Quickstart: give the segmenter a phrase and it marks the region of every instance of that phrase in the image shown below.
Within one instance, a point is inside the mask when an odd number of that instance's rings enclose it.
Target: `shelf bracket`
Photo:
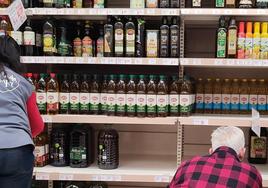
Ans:
[[[48,188],[53,188],[53,182],[54,181],[50,180],[48,182]]]
[[[180,123],[178,118],[175,123],[175,124],[177,127],[177,165],[180,165],[182,161],[183,151],[184,134],[184,126],[181,124]]]

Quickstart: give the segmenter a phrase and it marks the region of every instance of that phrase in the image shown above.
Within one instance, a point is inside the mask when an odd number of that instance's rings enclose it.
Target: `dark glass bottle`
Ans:
[[[40,78],[37,83],[36,86],[36,100],[37,104],[40,114],[46,114],[47,108],[47,104],[46,87],[45,74],[40,74]]]
[[[51,20],[47,20],[43,26],[43,52],[45,56],[53,56],[55,54],[56,50],[55,45],[56,45],[56,41],[54,33],[54,25],[52,21]]]
[[[178,79],[177,76],[172,76],[172,81],[169,88],[169,115],[172,116],[179,116],[179,96],[180,90],[178,86],[178,82],[177,84]]]
[[[94,162],[94,132],[92,128],[90,126],[86,125],[87,126],[76,126],[72,132],[71,131],[70,146],[70,167],[77,168],[85,168],[87,167]]]
[[[129,17],[128,21],[125,26],[125,39],[126,43],[125,48],[126,46],[125,52],[126,57],[134,57],[135,55],[135,45],[136,47],[135,43],[136,39],[135,40],[136,35],[136,31],[134,21],[133,23],[132,17]]]
[[[160,28],[160,57],[169,57],[169,40],[170,32],[168,24],[168,19],[167,17],[163,17],[162,22],[162,26]]]
[[[82,46],[81,31],[81,22],[77,22],[76,25],[76,33],[75,37],[76,36],[74,40],[73,41],[73,53],[75,57],[81,57],[82,55]]]
[[[192,103],[191,92],[191,87],[190,82],[185,79],[184,79],[181,86],[180,91],[180,116],[190,116],[191,114],[192,106],[191,108]]]
[[[119,136],[116,130],[108,128],[104,128],[106,129],[100,130],[98,137],[98,165],[100,169],[114,169],[118,168],[119,164]]]
[[[159,7],[162,8],[169,8],[170,4],[170,0],[160,0],[159,3]]]
[[[107,103],[108,105],[107,101],[108,103],[107,98],[107,88],[108,86],[107,75],[104,75],[103,78],[101,88],[101,92],[100,96],[101,100],[100,101],[101,105],[100,103],[100,113],[102,114],[106,114],[107,112],[107,105],[108,107]]]
[[[99,36],[96,43],[96,57],[104,57],[104,33],[103,29],[100,29],[99,32]]]
[[[236,58],[237,48],[237,30],[236,21],[233,17],[230,22],[230,24],[228,28],[228,39],[227,52],[228,58]]]
[[[61,35],[60,41],[58,45],[58,54],[61,56],[66,56],[70,55],[69,48],[70,50],[70,43],[69,45],[66,37],[67,33],[66,27],[65,29],[64,25],[63,27],[60,27]]]
[[[37,56],[41,56],[43,51],[42,46],[43,48],[42,33],[42,27],[40,25],[36,25],[35,30],[35,50],[34,55]]]
[[[107,87],[107,115],[115,115],[116,113],[116,80],[115,82],[116,78],[115,75],[110,75],[109,80]]]
[[[176,17],[172,17],[172,25],[170,27],[170,57],[175,57],[173,58],[179,57],[180,53],[179,42],[180,44],[180,31],[178,23],[178,18]]]
[[[259,164],[263,164],[267,163],[267,132],[266,128],[261,128],[261,137],[259,137],[251,130],[250,129],[249,136],[249,147],[248,152],[249,150],[248,157],[249,155],[248,160],[251,163]]]
[[[154,75],[150,75],[149,77],[149,81],[147,85],[147,94],[146,96],[147,100],[146,98],[147,116],[150,117],[156,117],[157,113],[157,107],[156,102],[157,104],[157,86],[155,82],[155,77]]]
[[[90,97],[91,99],[90,92],[90,88],[89,81],[90,79],[88,75],[84,74],[83,73],[82,81],[80,87],[79,100],[80,110],[80,114],[89,114],[90,110]]]
[[[60,85],[60,92],[59,96],[60,100],[60,114],[68,114],[70,109],[70,89],[69,76],[66,74],[64,74]]]
[[[11,31],[11,35],[10,35],[17,43],[20,47],[20,55],[22,55],[23,57],[24,53],[23,55],[24,51],[23,36],[23,32],[19,30],[15,31]]]
[[[59,110],[59,86],[56,75],[55,73],[50,73],[50,77],[47,82],[47,113],[50,115],[58,114]]]
[[[86,21],[85,26],[84,36],[82,40],[82,56],[85,57],[93,57],[93,42],[91,34],[91,29],[90,22],[88,21]]]
[[[166,77],[162,75],[160,75],[160,79],[158,84],[157,87],[157,113],[158,117],[166,117],[168,113],[168,88],[166,82]]]
[[[169,0],[171,1],[170,6],[170,8],[179,8],[180,6],[180,0]]]
[[[138,18],[137,21],[137,30],[136,35],[137,33],[136,40],[136,57],[144,57],[145,55],[145,20],[142,18]]]
[[[91,82],[90,93],[90,113],[93,114],[99,114],[100,108],[100,90],[99,79],[98,75],[95,74],[94,73],[93,78]]]
[[[84,0],[83,3],[83,8],[93,8],[93,4],[94,2],[93,1],[95,0]]]
[[[119,78],[119,80],[116,85],[116,115],[119,116],[125,116],[126,110],[126,88],[125,79],[125,75],[120,75]]]
[[[53,128],[51,135],[50,154],[51,165],[54,166],[67,166],[69,163],[69,145],[68,140],[69,142],[68,133],[62,128]]]
[[[107,57],[113,57],[114,53],[114,28],[112,24],[112,20],[111,17],[108,17],[108,21],[107,24],[104,25],[104,56]]]
[[[135,81],[135,77],[134,75],[130,75],[128,84],[126,86],[126,110],[127,116],[132,117],[136,116],[136,105],[137,93],[137,89]]]
[[[122,21],[120,17],[118,17],[117,20],[114,25],[114,53],[115,57],[123,57],[124,55],[124,26]]]
[[[252,8],[254,5],[253,0],[240,0],[239,3],[239,8]]]
[[[268,8],[268,2],[264,0],[256,0],[256,7],[259,8]]]
[[[145,76],[144,75],[140,75],[139,77],[139,81],[137,85],[137,116],[140,117],[145,117],[146,115],[146,88],[145,79],[144,81]]]
[[[76,73],[75,75],[74,73],[72,81],[70,85],[70,113],[73,114],[79,114],[79,94],[80,90],[79,77]]]
[[[23,36],[24,53],[25,56],[32,56],[34,55],[35,39],[35,32],[33,30],[31,24],[31,22],[28,18],[27,23],[24,29]]]
[[[224,17],[221,17],[219,21],[220,23],[219,22],[219,27],[217,31],[217,38],[216,57],[219,58],[226,58],[226,53],[227,47],[226,49],[227,39],[227,34],[226,23]]]

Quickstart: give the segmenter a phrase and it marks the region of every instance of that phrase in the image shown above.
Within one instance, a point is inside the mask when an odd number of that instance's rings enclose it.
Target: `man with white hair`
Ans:
[[[212,133],[211,138],[212,147],[209,151],[209,155],[201,157],[199,156],[192,159],[188,161],[183,162],[178,169],[169,187],[172,188],[241,188],[262,188],[262,180],[261,176],[255,167],[249,164],[241,162],[245,155],[245,139],[243,131],[239,128],[231,126],[227,126],[225,127],[219,127]]]

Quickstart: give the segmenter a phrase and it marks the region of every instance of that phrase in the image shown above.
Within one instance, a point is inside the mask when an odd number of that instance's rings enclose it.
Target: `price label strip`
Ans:
[[[14,31],[17,31],[20,27],[26,20],[27,18],[25,10],[23,4],[21,0],[15,0],[7,9],[7,13],[11,22]]]

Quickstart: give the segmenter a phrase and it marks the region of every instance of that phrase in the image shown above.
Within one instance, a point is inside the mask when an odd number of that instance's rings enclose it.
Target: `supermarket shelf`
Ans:
[[[27,9],[27,15],[30,16],[41,16],[45,15],[58,16],[67,16],[65,15],[72,16],[97,16],[118,15],[124,15],[143,16],[162,16],[166,15],[175,16],[179,16],[180,12],[180,9],[159,9],[161,8],[153,9],[141,9],[121,8],[105,8],[101,9],[89,8],[31,8]]]
[[[180,124],[186,125],[209,126],[232,126],[247,127],[251,127],[252,119],[250,115],[217,115],[205,116],[200,115],[200,116],[180,117],[179,116],[179,120]],[[263,127],[268,127],[268,119],[267,117],[263,117],[261,118],[260,119],[260,125]]]
[[[179,62],[178,58],[119,58],[113,57],[109,58],[101,57],[57,57],[51,56],[53,57],[35,56],[25,56],[21,58],[21,62],[27,64],[91,64],[112,65],[148,65],[153,66],[151,65],[162,66],[160,65],[167,66],[178,66]]]
[[[0,8],[0,15],[6,15],[6,8]]]
[[[120,165],[118,169],[112,170],[102,170],[98,168],[96,164],[94,164],[87,168],[81,168],[59,167],[48,166],[36,168],[35,167],[34,171],[37,180],[66,180],[73,181],[71,180],[80,181],[105,181],[128,182],[156,182],[169,183],[174,175],[177,167],[176,162],[176,156],[170,156],[162,155],[164,156],[147,155],[126,155],[121,157],[120,158]]]
[[[100,124],[127,124],[132,125],[130,124],[149,125],[174,125],[178,118],[174,117],[156,118],[148,118],[128,117],[111,116],[97,115],[42,115],[43,119],[45,123],[79,123]]]
[[[237,67],[238,68],[263,68],[267,67],[268,69],[268,60],[264,60],[248,59],[229,59],[211,58],[181,58],[180,61],[180,65],[187,67],[196,67],[200,68],[204,67],[205,68],[209,67],[222,68],[229,68],[227,67],[233,68]]]

